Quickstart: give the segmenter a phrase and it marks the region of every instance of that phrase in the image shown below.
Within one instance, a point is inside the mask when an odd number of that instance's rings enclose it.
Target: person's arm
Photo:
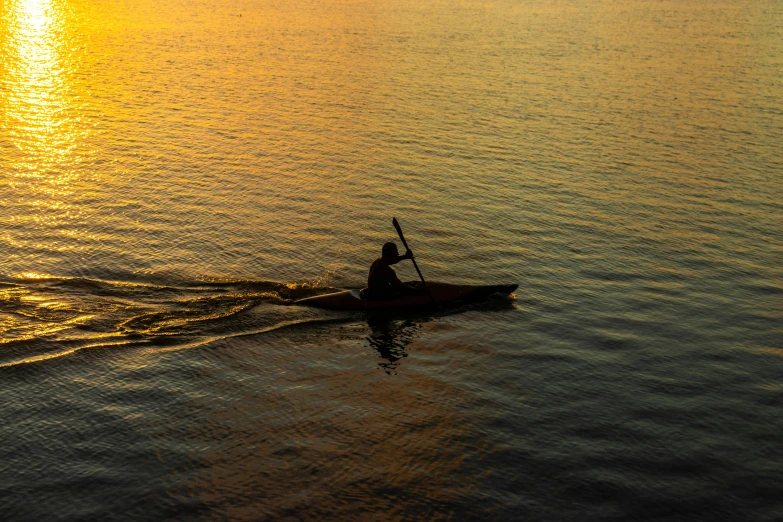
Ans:
[[[391,272],[390,276],[391,284],[392,288],[404,294],[416,294],[421,291],[415,286],[411,286],[411,283],[406,284],[399,279],[393,269],[389,268]]]
[[[392,288],[399,291],[404,291],[408,290],[408,286],[403,283],[397,276],[395,271],[389,267],[389,278]]]

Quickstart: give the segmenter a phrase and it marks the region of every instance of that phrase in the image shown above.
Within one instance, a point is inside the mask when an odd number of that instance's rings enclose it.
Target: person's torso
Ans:
[[[382,258],[377,258],[371,266],[368,278],[368,290],[373,293],[388,292],[392,289],[392,283],[395,278],[395,273],[393,269],[382,261]]]

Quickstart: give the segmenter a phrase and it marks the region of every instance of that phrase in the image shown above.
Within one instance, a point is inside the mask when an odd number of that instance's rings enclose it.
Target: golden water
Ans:
[[[783,7],[774,0],[433,1],[3,0],[0,7],[0,409],[0,511],[6,519],[377,518],[772,520],[780,516],[781,373],[783,136]],[[383,242],[396,239],[390,217],[399,218],[426,278],[443,281],[520,283],[517,298],[453,310],[375,317],[288,307],[289,299],[337,288],[360,287]],[[397,271],[407,280],[418,277],[404,262]]]

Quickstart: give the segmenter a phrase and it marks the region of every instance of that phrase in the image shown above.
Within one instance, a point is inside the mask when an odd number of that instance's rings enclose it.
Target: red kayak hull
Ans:
[[[428,282],[426,286],[430,294],[409,295],[389,300],[367,300],[360,297],[358,290],[350,290],[325,294],[299,300],[293,304],[330,309],[347,310],[366,310],[420,307],[479,300],[494,294],[509,295],[519,287],[515,284],[507,285],[458,285],[434,282]]]

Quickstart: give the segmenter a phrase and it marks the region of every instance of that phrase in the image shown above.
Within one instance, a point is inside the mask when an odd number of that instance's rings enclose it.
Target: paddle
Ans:
[[[411,251],[411,260],[422,282],[423,286],[431,300],[433,305],[436,304],[430,292],[426,285],[426,283]],[[406,250],[410,250],[405,239],[399,223],[396,218],[393,217],[393,224]]]

